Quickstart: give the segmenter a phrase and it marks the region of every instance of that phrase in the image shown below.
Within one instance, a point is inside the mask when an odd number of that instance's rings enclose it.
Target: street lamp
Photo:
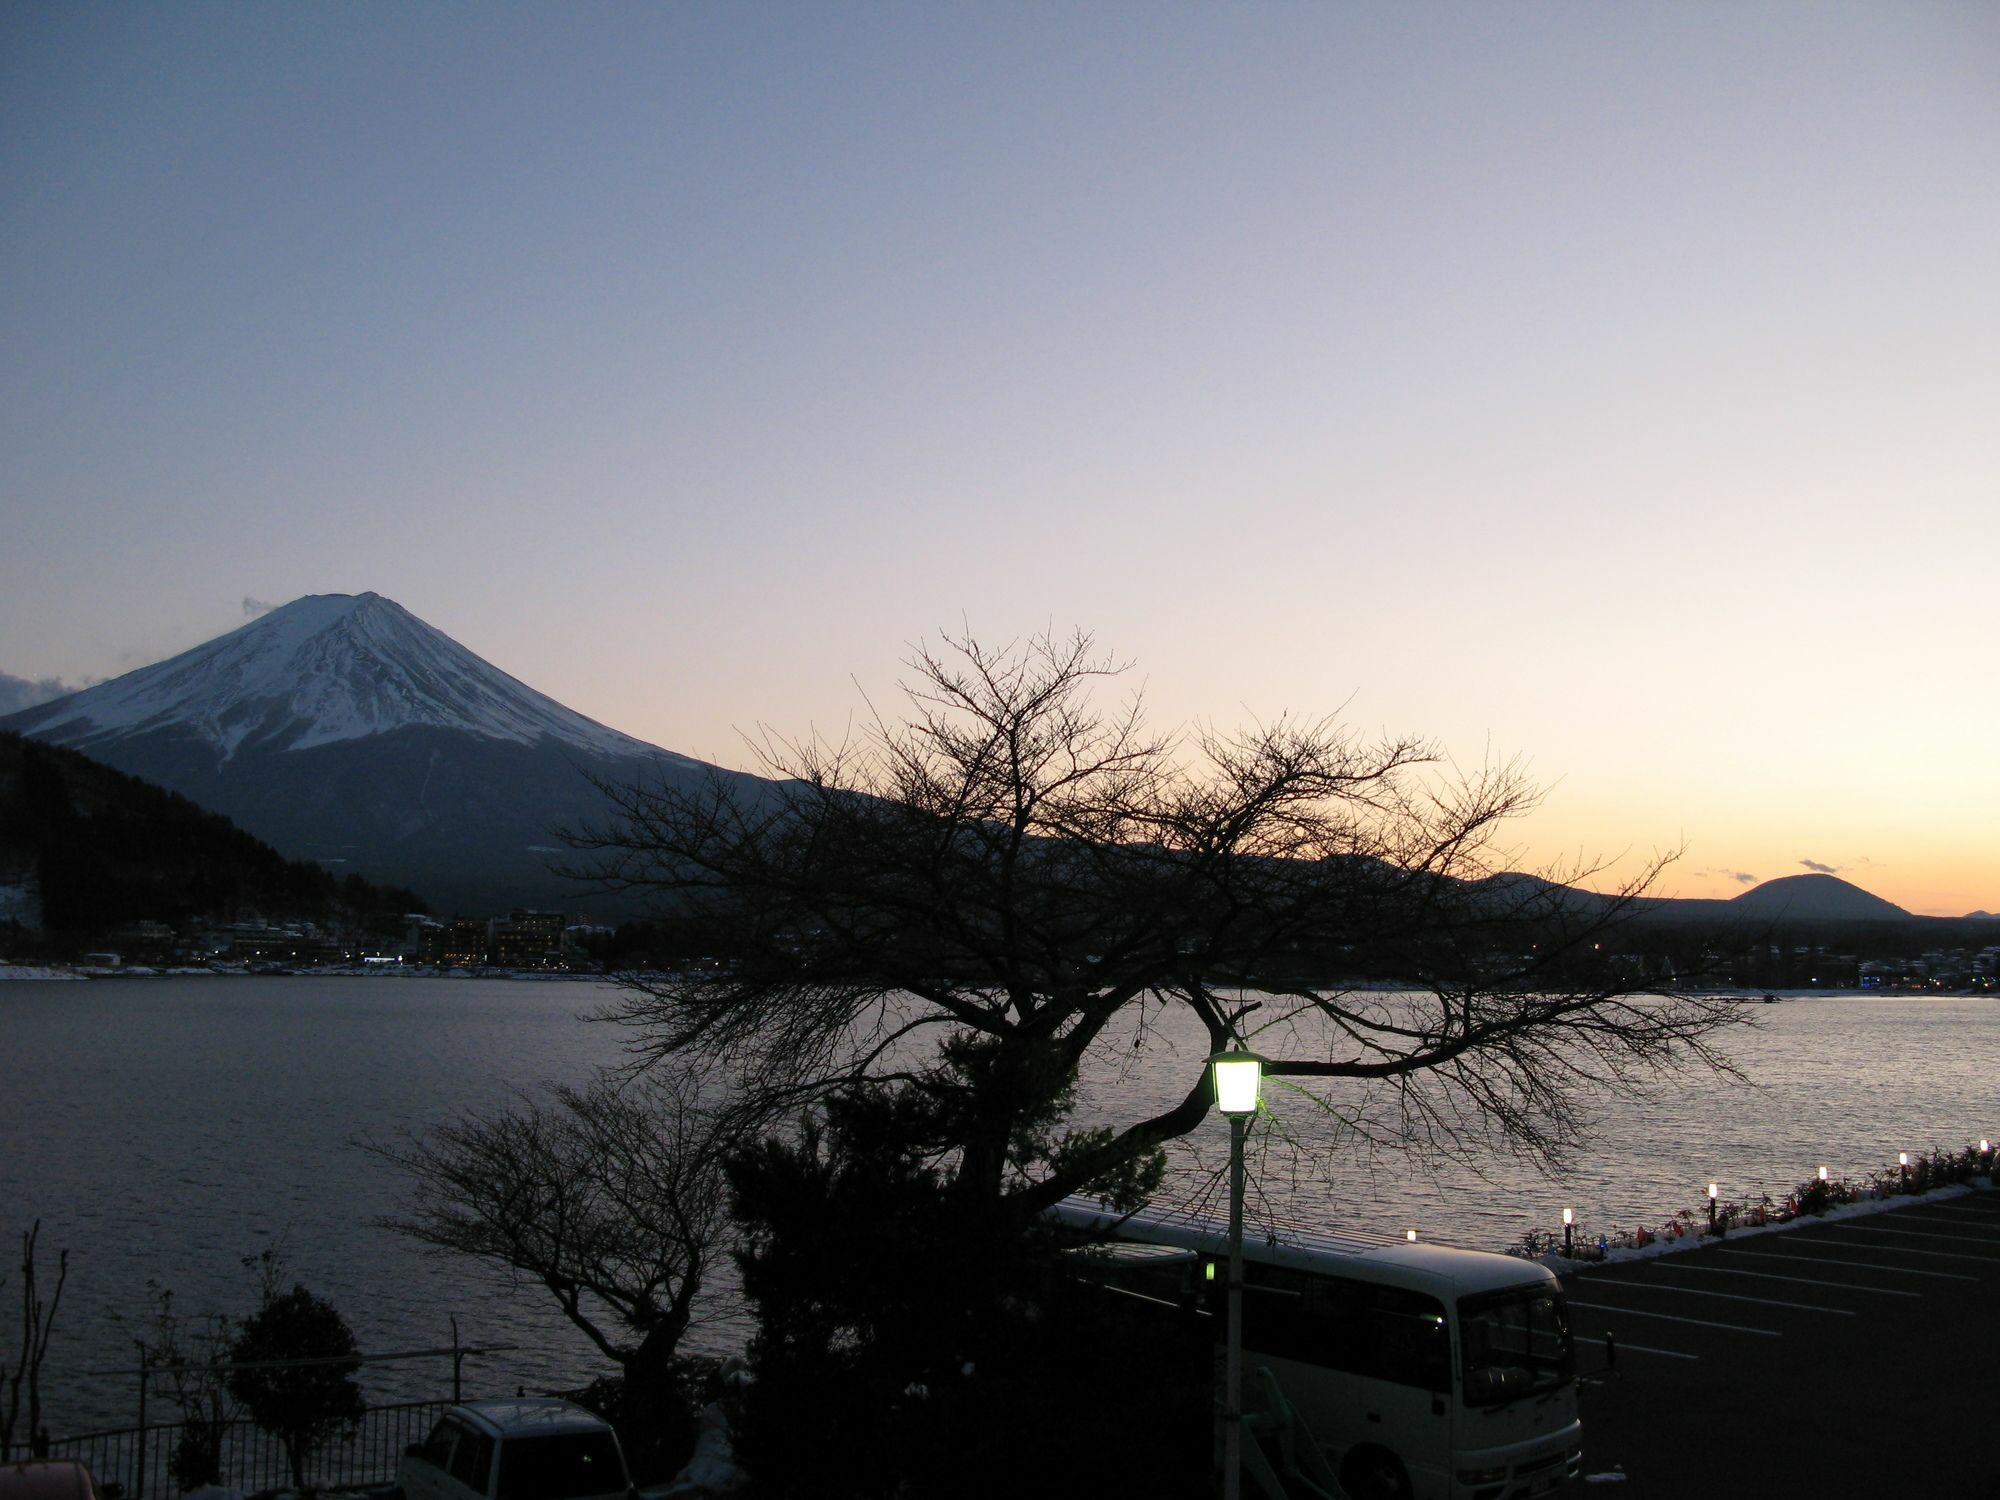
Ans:
[[[1712,1235],[1716,1227],[1717,1215],[1718,1184],[1712,1181],[1707,1188],[1709,1230]]]
[[[1242,1209],[1244,1193],[1244,1141],[1247,1122],[1259,1109],[1263,1059],[1254,1054],[1234,1048],[1214,1053],[1209,1060],[1218,1109],[1229,1119],[1231,1134],[1230,1171],[1230,1232],[1225,1371],[1223,1482],[1224,1500],[1239,1500],[1242,1450],[1241,1343],[1243,1269],[1242,1260]]]
[[[1572,1240],[1574,1216],[1572,1207],[1563,1207],[1562,1212],[1562,1221],[1564,1228],[1564,1255],[1566,1259],[1573,1258]]]

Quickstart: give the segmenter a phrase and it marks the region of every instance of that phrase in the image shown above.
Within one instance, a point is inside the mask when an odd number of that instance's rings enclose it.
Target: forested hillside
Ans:
[[[39,891],[39,933],[23,917],[34,903],[14,901],[11,921],[0,921],[0,946],[15,952],[60,952],[104,938],[129,924],[148,920],[181,928],[198,921],[229,922],[251,912],[266,920],[307,918],[322,922],[363,923],[425,909],[419,897],[406,890],[375,886],[357,874],[338,877],[319,865],[288,860],[223,817],[205,811],[189,800],[95,762],[80,753],[0,732],[0,883]]]

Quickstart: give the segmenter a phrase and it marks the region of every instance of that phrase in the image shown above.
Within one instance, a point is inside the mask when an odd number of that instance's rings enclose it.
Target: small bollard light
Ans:
[[[1418,1238],[1418,1232],[1414,1229],[1410,1229],[1406,1231],[1406,1242],[1415,1243]]]
[[[1829,1180],[1829,1168],[1823,1165],[1818,1168],[1818,1181],[1825,1182]]]
[[[1906,1150],[1898,1153],[1900,1183],[1902,1191],[1907,1193],[1910,1187],[1909,1176],[1909,1154]]]
[[[1712,1234],[1716,1226],[1717,1216],[1718,1184],[1712,1181],[1707,1188],[1709,1228]]]
[[[1573,1258],[1572,1241],[1574,1216],[1573,1211],[1569,1206],[1562,1209],[1562,1220],[1564,1228],[1564,1258]]]

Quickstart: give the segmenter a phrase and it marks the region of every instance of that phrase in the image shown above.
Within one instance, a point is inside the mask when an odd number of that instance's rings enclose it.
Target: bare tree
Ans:
[[[149,1278],[146,1285],[151,1305],[143,1339],[135,1339],[143,1365],[165,1377],[171,1398],[181,1415],[181,1432],[169,1461],[169,1471],[184,1492],[221,1482],[223,1443],[228,1427],[240,1415],[241,1403],[228,1388],[232,1320],[222,1313],[188,1314],[176,1307],[174,1291]],[[263,1303],[268,1305],[276,1295],[267,1281]],[[275,1253],[267,1251],[267,1266],[276,1264]]]
[[[547,1103],[525,1100],[515,1110],[465,1117],[396,1146],[364,1142],[366,1148],[410,1174],[415,1202],[409,1215],[379,1222],[434,1249],[467,1255],[536,1279],[553,1295],[564,1314],[625,1377],[627,1397],[642,1402],[671,1388],[671,1361],[688,1326],[725,1223],[720,1157],[727,1127],[725,1115],[702,1105],[692,1082],[660,1076],[625,1081],[602,1076],[586,1088],[556,1087]]]
[[[6,1389],[6,1406],[0,1414],[0,1457],[10,1452],[21,1413],[21,1399],[24,1388],[27,1395],[28,1442],[36,1453],[43,1451],[47,1442],[42,1422],[40,1376],[67,1274],[67,1249],[59,1251],[57,1279],[51,1298],[44,1304],[38,1286],[37,1255],[40,1221],[21,1233],[21,1285],[19,1343],[10,1375],[0,1364],[0,1383]]]
[[[1149,732],[1137,695],[1107,709],[1096,692],[1123,670],[1081,634],[991,649],[968,637],[914,650],[903,720],[872,715],[852,742],[761,740],[769,783],[717,775],[702,785],[604,785],[615,815],[569,834],[573,873],[614,891],[651,893],[661,908],[712,936],[724,968],[629,977],[611,1015],[636,1027],[641,1055],[740,1069],[776,1108],[863,1083],[893,1083],[933,1101],[959,1192],[1027,1214],[1074,1190],[1106,1183],[1202,1120],[1212,1105],[1205,1069],[1172,1108],[1094,1132],[1046,1133],[1089,1049],[1115,1020],[1176,1006],[1198,1019],[1215,1049],[1241,1041],[1268,1055],[1270,1071],[1329,1104],[1328,1086],[1363,1079],[1389,1100],[1392,1133],[1452,1149],[1492,1137],[1548,1155],[1575,1139],[1586,1090],[1635,1087],[1676,1067],[1728,1067],[1712,1043],[1735,1009],[1700,997],[1651,995],[1606,960],[1602,940],[1641,900],[1664,858],[1602,896],[1571,888],[1589,869],[1508,875],[1497,834],[1539,797],[1515,763],[1460,773],[1420,739],[1363,737],[1329,720],[1282,719],[1232,734],[1201,726],[1175,737]],[[1394,997],[1333,982],[1351,975],[1397,975],[1422,989]]]

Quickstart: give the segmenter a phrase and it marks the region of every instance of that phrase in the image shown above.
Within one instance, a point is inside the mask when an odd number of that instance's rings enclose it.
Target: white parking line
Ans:
[[[1773,1251],[1750,1251],[1725,1249],[1714,1252],[1720,1254],[1806,1262],[1823,1265],[1836,1265],[1847,1268],[1880,1270],[1901,1274],[1962,1281],[1977,1282],[1980,1278],[1964,1274],[1929,1271],[1901,1266],[1833,1259],[1823,1256],[1796,1255]],[[1811,1243],[1796,1240],[1793,1243]]]
[[[1899,1212],[1892,1215],[1898,1224],[1913,1222],[1950,1225],[1962,1228],[1989,1229],[1987,1225],[1971,1225],[1965,1220]],[[1990,1225],[1990,1236],[2000,1236],[2000,1220]]]
[[[1846,1316],[1855,1315],[1851,1310],[1712,1291],[1699,1288],[1666,1285],[1622,1278],[1614,1281],[1600,1281],[1598,1285],[1611,1285],[1626,1289],[1655,1290],[1673,1294],[1749,1302],[1761,1305],[1822,1312]]]
[[[1942,1234],[1933,1232],[1904,1230],[1851,1221],[1836,1221],[1821,1227],[1861,1231],[1893,1235],[1904,1238],[1915,1238],[1954,1243],[1982,1243],[1978,1237],[1964,1234]]]
[[[1909,1290],[1864,1286],[1802,1277],[1716,1266],[1676,1263],[1674,1259],[1662,1257],[1653,1263],[1658,1270],[1690,1271],[1777,1280],[1792,1283],[1827,1287],[1841,1290],[1913,1298],[1921,1297],[1921,1293]]]
[[[1857,1247],[1880,1253],[1893,1253],[1935,1259],[1946,1259],[1991,1265],[2000,1265],[2000,1256],[1944,1252],[1901,1246],[1871,1244]],[[1809,1245],[1813,1242],[1801,1236],[1796,1242]],[[1822,1227],[1835,1228],[1847,1228],[1843,1223]],[[1873,1231],[1880,1233],[1897,1233],[1894,1231]]]
[[[1659,1356],[1680,1358],[1686,1360],[1699,1360],[1700,1356],[1680,1351],[1671,1351],[1632,1344],[1619,1341],[1616,1346],[1620,1353],[1632,1352]]]
[[[1761,1329],[1659,1313],[1647,1312],[1613,1305],[1588,1303],[1569,1300],[1568,1307],[1606,1311],[1634,1317],[1640,1317],[1772,1337],[1782,1336],[1779,1331]]]

